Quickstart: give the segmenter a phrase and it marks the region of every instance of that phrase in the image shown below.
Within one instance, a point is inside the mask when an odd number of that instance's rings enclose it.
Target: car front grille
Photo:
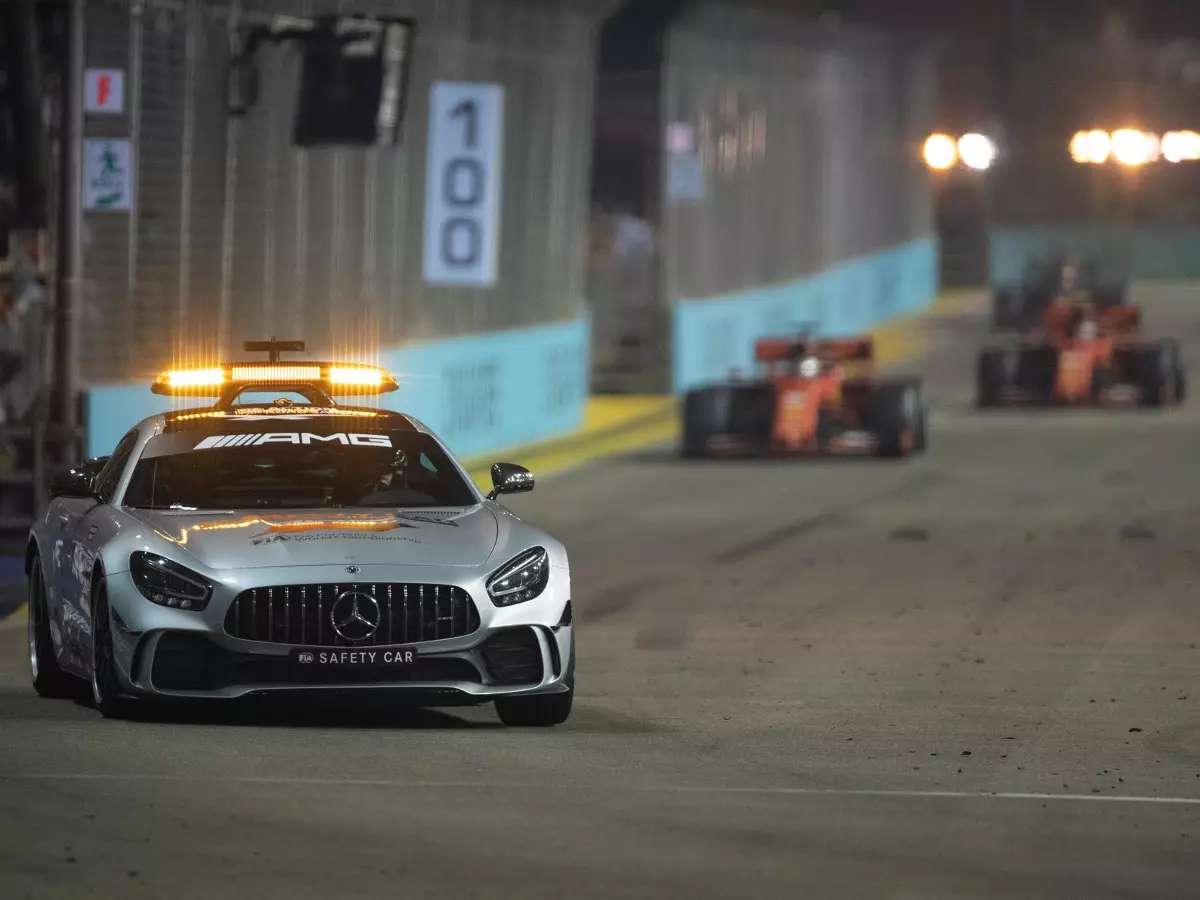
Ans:
[[[366,584],[316,584],[267,587],[244,591],[235,598],[225,617],[224,629],[231,637],[251,641],[309,646],[369,646],[407,644],[461,637],[475,632],[481,626],[478,611],[469,594],[460,587],[447,585],[370,583]],[[334,621],[343,622],[352,613],[351,592],[372,597],[379,608],[359,597],[364,618],[373,621],[377,611],[379,624],[370,634],[360,621],[355,629],[343,627],[351,639],[338,633]]]

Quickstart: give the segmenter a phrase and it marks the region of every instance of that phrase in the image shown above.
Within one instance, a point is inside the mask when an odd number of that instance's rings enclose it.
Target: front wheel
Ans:
[[[924,401],[920,383],[914,379],[894,382],[885,382],[878,385],[873,396],[870,420],[878,440],[877,455],[882,457],[901,458],[923,449],[926,439],[922,433],[924,428]]]
[[[522,697],[498,698],[495,702],[496,711],[503,724],[512,727],[550,727],[562,724],[568,719],[573,705],[573,688],[563,693]]]
[[[29,591],[27,603],[28,619],[28,656],[33,688],[39,696],[51,698],[64,698],[73,695],[80,684],[61,669],[54,652],[49,625],[49,609],[40,559],[36,556],[32,562],[29,577]]]
[[[91,680],[93,700],[98,711],[107,718],[122,718],[125,711],[125,702],[121,695],[114,651],[110,610],[107,597],[106,582],[97,572],[93,579],[91,604],[92,614],[92,667]]]
[[[502,697],[495,700],[496,711],[503,724],[512,727],[551,727],[562,724],[569,718],[572,709],[575,683],[575,641],[572,633],[570,648],[570,659],[564,680],[569,689],[564,693],[536,695],[521,697]]]

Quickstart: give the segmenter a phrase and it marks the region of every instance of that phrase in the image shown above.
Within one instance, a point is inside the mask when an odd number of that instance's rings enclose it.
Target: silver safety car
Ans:
[[[271,349],[271,361],[165,373],[152,388],[158,393],[215,396],[216,404],[148,417],[126,433],[110,456],[94,459],[53,479],[49,509],[31,530],[26,557],[29,586],[29,658],[34,688],[43,696],[63,696],[84,678],[104,716],[120,716],[135,698],[234,698],[304,691],[354,691],[425,707],[492,702],[506,725],[550,726],[566,721],[573,703],[575,653],[568,556],[562,544],[526,523],[497,501],[500,495],[532,490],[534,477],[520,466],[500,462],[492,467],[493,490],[484,496],[443,441],[411,415],[334,402],[348,393],[379,393],[397,388],[392,375],[369,366],[279,361],[279,351],[303,345],[249,342],[246,349]]]

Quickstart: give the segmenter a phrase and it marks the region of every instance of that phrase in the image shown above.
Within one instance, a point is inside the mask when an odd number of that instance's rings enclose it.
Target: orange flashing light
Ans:
[[[334,393],[363,394],[379,394],[397,390],[399,385],[394,376],[378,366],[349,363],[272,362],[268,363],[239,363],[211,368],[170,370],[162,373],[151,386],[153,394],[219,397],[226,387],[233,385],[244,388],[308,384],[321,385]]]

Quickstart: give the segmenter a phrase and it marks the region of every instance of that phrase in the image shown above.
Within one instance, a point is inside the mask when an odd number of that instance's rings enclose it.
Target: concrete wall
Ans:
[[[1020,281],[1028,258],[1066,252],[1096,259],[1103,269],[1125,272],[1130,279],[1200,279],[1200,228],[1129,228],[1098,226],[1081,227],[1001,228],[992,230],[989,239],[989,283],[994,286]]]
[[[681,391],[727,377],[731,369],[751,370],[753,366],[753,343],[761,337],[784,333],[806,323],[814,325],[822,336],[845,336],[863,332],[887,320],[931,305],[938,291],[938,239],[929,237],[845,262],[821,273],[805,278],[710,299],[678,301],[674,307],[674,390]]]
[[[379,362],[397,374],[403,384],[399,391],[383,396],[381,406],[413,414],[444,438],[457,454],[468,457],[493,452],[568,432],[580,426],[587,397],[590,321],[584,319],[523,329],[471,335],[383,351]],[[93,387],[87,394],[87,452],[90,457],[110,452],[123,434],[141,418],[182,406],[172,399],[151,394],[148,382]]]

